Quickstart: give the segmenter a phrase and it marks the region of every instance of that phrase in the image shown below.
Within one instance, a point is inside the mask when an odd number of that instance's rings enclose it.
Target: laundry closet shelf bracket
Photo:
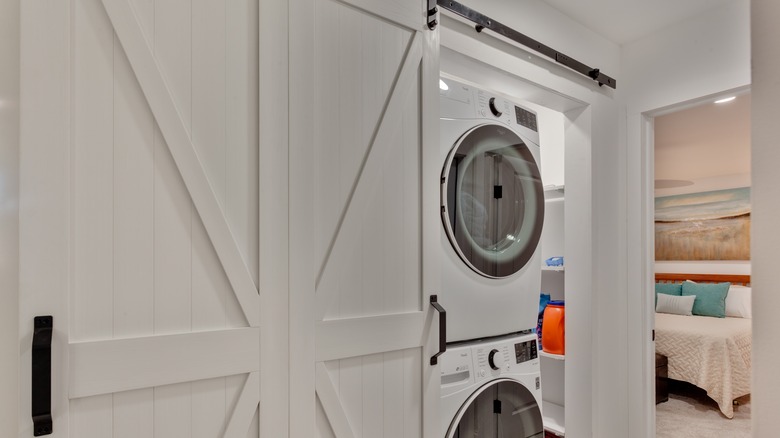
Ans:
[[[616,90],[616,80],[601,72],[600,69],[591,67],[527,36],[513,29],[454,0],[437,0],[438,6],[449,11],[474,23],[477,32],[488,29],[498,34],[545,56],[571,69],[596,81],[600,86],[605,85]],[[431,25],[431,9],[429,0],[428,15],[429,28],[434,29]],[[435,15],[435,7],[433,14]]]

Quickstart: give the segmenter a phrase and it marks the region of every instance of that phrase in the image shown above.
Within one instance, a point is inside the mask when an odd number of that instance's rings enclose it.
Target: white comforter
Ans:
[[[700,316],[685,316],[660,313],[656,313],[656,352],[668,357],[668,378],[689,382],[705,390],[710,397],[717,402],[722,413],[729,418],[733,418],[732,400],[750,393],[751,347],[751,320],[740,318],[719,318]]]

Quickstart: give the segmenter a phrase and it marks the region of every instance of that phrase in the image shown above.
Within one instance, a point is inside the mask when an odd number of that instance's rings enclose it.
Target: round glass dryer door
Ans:
[[[505,126],[494,124],[484,124],[467,131],[458,141],[450,152],[444,167],[442,177],[442,218],[448,238],[461,259],[474,271],[486,277],[499,278],[510,276],[524,267],[533,255],[541,236],[544,213],[543,187],[538,166],[530,150],[520,137]]]
[[[497,379],[482,387],[470,397],[458,412],[456,417],[447,432],[446,438],[543,438],[544,434],[541,411],[532,394],[528,389],[516,381],[507,379]]]

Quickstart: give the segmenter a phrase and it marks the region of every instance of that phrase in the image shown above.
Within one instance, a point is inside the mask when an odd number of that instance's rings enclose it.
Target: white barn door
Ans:
[[[291,437],[379,438],[422,437],[439,438],[438,398],[439,370],[429,362],[437,349],[438,319],[428,301],[438,291],[439,278],[437,260],[440,226],[438,207],[438,32],[426,27],[425,0],[290,0],[290,150],[291,370]]]
[[[34,315],[53,315],[52,374],[53,437],[84,438],[258,437],[258,422],[260,334],[258,284],[258,0],[65,0],[22,2],[21,214],[20,223],[21,438],[34,436],[30,416],[31,348]]]

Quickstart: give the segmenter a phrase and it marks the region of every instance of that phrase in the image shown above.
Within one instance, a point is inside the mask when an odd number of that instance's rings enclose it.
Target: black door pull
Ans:
[[[430,304],[435,310],[439,312],[439,351],[435,355],[431,357],[430,362],[432,366],[438,364],[438,357],[443,354],[446,350],[446,311],[438,302],[437,295],[430,295]]]
[[[34,330],[32,344],[32,380],[31,390],[33,430],[35,436],[49,435],[53,433],[53,423],[51,413],[51,346],[53,326],[53,316],[35,316],[34,321]]]

